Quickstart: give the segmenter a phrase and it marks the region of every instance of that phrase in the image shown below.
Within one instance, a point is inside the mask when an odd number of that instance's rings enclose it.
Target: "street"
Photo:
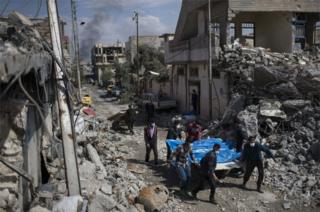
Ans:
[[[122,138],[118,144],[120,151],[126,152],[128,164],[138,165],[139,169],[143,169],[140,173],[146,183],[150,185],[163,184],[169,188],[171,196],[176,203],[175,211],[179,210],[184,211],[233,211],[246,212],[257,211],[261,212],[276,211],[288,211],[297,212],[303,209],[297,208],[286,210],[283,209],[283,196],[279,193],[272,192],[268,187],[264,186],[264,194],[256,193],[256,178],[252,178],[249,183],[248,190],[241,189],[242,178],[226,177],[222,182],[217,189],[217,199],[218,205],[213,205],[208,201],[209,189],[204,190],[199,192],[198,196],[198,200],[189,199],[184,197],[179,194],[179,184],[178,177],[174,170],[170,169],[166,163],[166,151],[165,140],[167,132],[166,124],[170,123],[170,119],[175,114],[165,114],[167,113],[156,114],[156,123],[159,123],[158,132],[158,148],[160,161],[160,165],[153,165],[153,155],[151,152],[151,163],[144,163],[145,151],[143,133],[145,114],[137,113],[134,129],[135,134],[131,136],[128,130],[122,133],[118,133],[111,130],[111,132]],[[104,119],[122,110],[126,110],[129,105],[120,105],[111,98],[101,98],[107,91],[93,87],[87,87],[86,91],[91,95],[94,100],[94,107],[96,110],[98,118]],[[308,208],[309,212],[317,211],[317,208]]]

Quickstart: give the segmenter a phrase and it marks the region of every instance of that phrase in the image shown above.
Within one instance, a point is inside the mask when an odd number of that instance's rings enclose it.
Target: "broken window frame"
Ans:
[[[256,41],[255,37],[256,33],[255,24],[254,22],[242,22],[241,25],[241,37],[247,40],[252,40],[252,42],[253,48],[255,45],[255,39]],[[246,35],[244,32],[245,29],[252,29],[252,35]]]
[[[191,67],[189,71],[189,77],[196,78],[200,77],[199,76],[199,71],[198,67]]]

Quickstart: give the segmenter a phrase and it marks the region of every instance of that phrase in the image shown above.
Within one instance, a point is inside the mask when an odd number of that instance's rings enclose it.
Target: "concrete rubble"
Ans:
[[[252,135],[256,135],[261,138],[261,142],[271,148],[277,159],[276,163],[268,159],[266,161],[268,169],[265,174],[265,184],[282,193],[287,201],[283,206],[286,210],[290,208],[289,200],[295,204],[308,206],[312,204],[320,204],[320,165],[319,161],[320,115],[320,49],[315,49],[310,52],[300,52],[289,54],[272,53],[262,48],[230,47],[220,55],[220,68],[229,75],[230,80],[232,100],[222,120],[223,123],[237,123],[245,139]]]

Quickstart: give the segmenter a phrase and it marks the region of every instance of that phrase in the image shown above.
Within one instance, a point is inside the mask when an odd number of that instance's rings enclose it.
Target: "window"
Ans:
[[[212,69],[212,77],[216,79],[220,79],[221,75],[220,74],[220,69],[219,71],[218,67],[213,66]]]
[[[255,33],[255,27],[254,23],[242,23],[241,26],[241,30],[242,40],[240,41],[242,45],[247,46],[253,47],[255,44],[255,39],[254,41]]]
[[[181,76],[182,75],[184,75],[184,69],[182,68],[178,68],[177,70],[177,74]]]
[[[199,75],[199,73],[198,68],[190,68],[190,71],[189,76],[192,77],[198,77]]]

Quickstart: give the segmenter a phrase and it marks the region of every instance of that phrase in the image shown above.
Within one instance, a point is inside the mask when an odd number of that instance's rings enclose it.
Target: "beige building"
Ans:
[[[238,37],[241,44],[248,46],[258,46],[268,48],[276,52],[291,52],[298,48],[305,48],[318,42],[319,24],[320,0],[274,0],[271,4],[270,0],[254,0],[250,1],[230,0],[211,0],[211,10],[212,18],[211,30],[213,37],[212,47],[213,61],[213,66],[212,73],[213,77],[212,96],[210,98],[208,62],[208,0],[183,0],[174,40],[170,42],[166,45],[166,63],[171,64],[173,71],[173,96],[177,99],[180,111],[192,111],[191,96],[192,90],[196,90],[199,97],[199,116],[205,119],[210,119],[210,114],[212,114],[212,118],[217,118],[219,113],[222,114],[229,100],[228,93],[228,79],[226,75],[215,68],[220,49],[226,44],[232,43]],[[212,104],[212,108],[209,107],[209,102],[211,98]]]
[[[106,83],[105,81],[104,83],[102,77],[104,72],[109,71],[113,72],[114,74],[114,63],[116,62],[121,63],[125,63],[126,61],[125,51],[124,47],[118,44],[117,46],[109,46],[102,44],[97,44],[92,48],[91,55],[91,59],[93,67],[93,70],[96,76],[96,80],[97,80],[99,85],[102,85]]]

